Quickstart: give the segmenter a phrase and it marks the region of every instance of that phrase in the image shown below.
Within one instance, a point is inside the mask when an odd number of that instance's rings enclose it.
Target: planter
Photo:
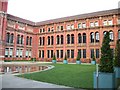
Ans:
[[[56,63],[57,61],[56,60],[52,60],[52,63]]]
[[[120,78],[120,67],[114,67],[115,75],[116,78]]]
[[[81,61],[76,61],[76,64],[81,64]]]
[[[63,60],[63,64],[68,64],[68,61],[67,60]]]
[[[91,64],[94,65],[96,64],[96,61],[91,61]]]
[[[96,72],[94,72],[94,89],[98,88],[97,87],[101,89],[105,88],[103,89],[107,88],[113,90],[111,89],[115,88],[115,74],[113,73],[107,73],[99,72],[99,76],[97,79],[96,74]],[[98,81],[98,85],[97,83]]]

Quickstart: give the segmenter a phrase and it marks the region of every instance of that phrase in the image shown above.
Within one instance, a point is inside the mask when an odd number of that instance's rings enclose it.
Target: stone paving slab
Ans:
[[[17,77],[13,75],[9,74],[4,74],[6,75],[0,75],[0,79],[2,83],[1,87],[2,86],[1,88],[71,88],[69,87],[58,85],[47,83],[36,81],[23,78]]]

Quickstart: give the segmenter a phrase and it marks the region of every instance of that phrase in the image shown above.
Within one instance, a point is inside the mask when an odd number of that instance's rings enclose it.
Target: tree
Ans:
[[[115,54],[114,65],[116,67],[120,67],[120,41],[118,39],[117,41],[115,50]]]
[[[100,61],[99,70],[101,72],[105,72],[112,73],[114,71],[113,66],[113,57],[112,50],[110,48],[110,42],[109,33],[108,31],[104,37],[101,49],[101,57]]]
[[[76,60],[79,61],[80,61],[80,52],[78,52]]]

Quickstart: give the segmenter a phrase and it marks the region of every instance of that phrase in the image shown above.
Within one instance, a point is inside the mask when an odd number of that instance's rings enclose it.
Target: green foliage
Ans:
[[[79,61],[80,61],[80,52],[78,52],[76,60]]]
[[[120,67],[120,41],[118,39],[117,41],[115,50],[115,54],[114,65],[116,67]]]
[[[56,57],[54,52],[53,60],[56,60]]]
[[[109,33],[108,31],[104,37],[101,49],[101,57],[100,61],[99,70],[100,72],[104,72],[113,73],[114,69],[113,71],[113,57],[112,50],[110,48],[110,42]]]
[[[92,60],[92,61],[96,61],[94,54]]]
[[[67,60],[67,56],[65,52],[65,55],[64,60]]]
[[[36,61],[36,58],[31,58],[31,61]]]

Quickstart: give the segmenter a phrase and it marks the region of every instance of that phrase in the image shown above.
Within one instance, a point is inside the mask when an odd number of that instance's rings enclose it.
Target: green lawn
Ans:
[[[84,65],[68,64],[69,65],[61,64],[52,64],[56,67],[55,68],[47,71],[34,73],[30,74],[19,75],[19,77],[22,77],[35,80],[39,81],[52,83],[55,84],[67,86],[77,88],[93,88],[93,73],[95,70],[95,65]]]

